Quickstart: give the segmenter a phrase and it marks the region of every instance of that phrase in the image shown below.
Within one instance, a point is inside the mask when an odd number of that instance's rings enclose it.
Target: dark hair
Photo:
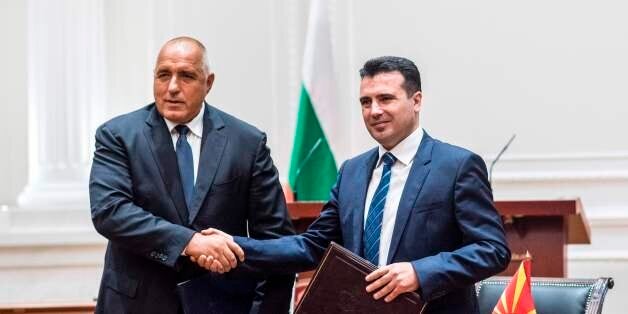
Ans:
[[[383,56],[368,60],[359,72],[361,79],[374,76],[381,73],[393,72],[397,71],[401,73],[404,78],[403,88],[404,88],[408,96],[412,95],[416,92],[421,90],[421,83],[419,70],[411,60],[402,57],[390,56]]]

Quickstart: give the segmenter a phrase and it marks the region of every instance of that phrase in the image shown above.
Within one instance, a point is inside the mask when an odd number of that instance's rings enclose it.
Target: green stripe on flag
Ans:
[[[331,150],[312,105],[308,92],[302,84],[299,106],[294,143],[291,159],[289,175],[289,181],[292,188],[296,195],[298,200],[328,200],[330,190],[336,179],[337,173],[337,167]]]

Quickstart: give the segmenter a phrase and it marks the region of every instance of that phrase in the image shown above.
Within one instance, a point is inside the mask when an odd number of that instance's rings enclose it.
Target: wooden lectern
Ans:
[[[536,277],[567,277],[567,244],[590,244],[590,228],[582,207],[580,199],[576,199],[554,200],[530,200],[508,201],[496,201],[495,205],[502,216],[509,246],[512,252],[512,260],[506,271],[499,275],[513,275],[528,250],[533,258],[532,274]],[[318,202],[292,202],[288,201],[289,212],[298,233],[302,232],[318,217],[324,203]]]
[[[501,275],[513,275],[528,250],[533,257],[532,274],[536,277],[567,277],[567,244],[590,244],[590,228],[584,212],[580,198],[575,199],[555,200],[496,201],[495,204],[503,219],[508,243],[512,253],[511,263]]]

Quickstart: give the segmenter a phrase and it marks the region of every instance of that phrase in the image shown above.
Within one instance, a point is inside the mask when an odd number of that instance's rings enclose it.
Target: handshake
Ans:
[[[225,273],[236,267],[238,260],[243,263],[244,259],[244,252],[239,245],[234,242],[232,236],[219,230],[212,228],[208,228],[194,235],[184,250],[184,254],[189,257],[191,261],[212,272],[221,273]]]
[[[191,261],[197,264],[201,267],[215,273],[224,273],[233,269],[237,266],[238,260],[244,262],[244,252],[240,246],[235,243],[232,236],[217,229],[210,228],[197,233],[195,233],[184,251]],[[418,276],[413,265],[409,262],[398,262],[379,267],[365,277],[366,287],[366,293],[373,293],[373,298],[377,300],[383,298],[385,302],[391,302],[399,295],[403,293],[417,290],[420,286]],[[276,262],[282,262],[279,258]]]

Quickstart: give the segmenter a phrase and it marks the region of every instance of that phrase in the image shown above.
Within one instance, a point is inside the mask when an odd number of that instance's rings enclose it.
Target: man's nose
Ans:
[[[175,75],[171,77],[168,86],[168,92],[174,94],[179,92],[178,77]]]
[[[371,116],[378,117],[381,115],[382,115],[383,111],[382,109],[377,102],[374,101],[371,105]]]

